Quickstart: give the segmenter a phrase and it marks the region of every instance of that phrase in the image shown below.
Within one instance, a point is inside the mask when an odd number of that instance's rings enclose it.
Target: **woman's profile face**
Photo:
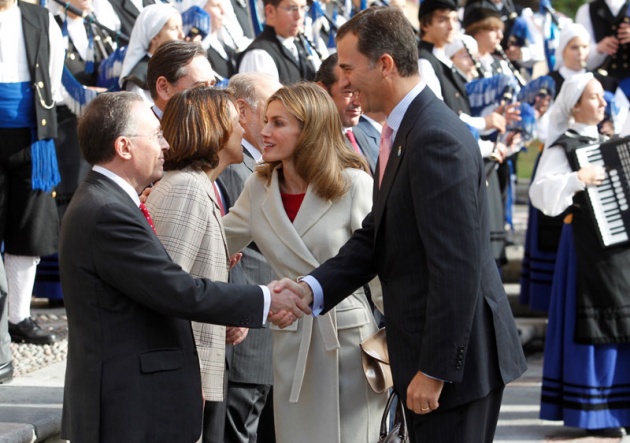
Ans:
[[[219,153],[220,156],[225,155],[228,161],[228,164],[235,164],[243,161],[242,139],[245,132],[239,121],[239,116],[233,103],[229,101],[228,106],[228,110],[232,126],[232,131],[225,146]]]
[[[593,78],[588,84],[584,90],[579,101],[573,109],[573,115],[576,122],[591,125],[596,125],[604,119],[605,113],[606,102],[603,96],[604,92],[600,82]]]
[[[182,19],[180,14],[174,14],[166,23],[162,28],[158,34],[152,39],[152,45],[155,45],[155,50],[162,44],[169,41],[180,40],[184,39]]]
[[[291,162],[295,154],[298,139],[301,133],[300,123],[295,116],[288,111],[281,101],[275,100],[270,102],[265,115],[265,123],[261,132],[263,140],[263,160],[266,162],[274,162],[278,161],[287,162]]]

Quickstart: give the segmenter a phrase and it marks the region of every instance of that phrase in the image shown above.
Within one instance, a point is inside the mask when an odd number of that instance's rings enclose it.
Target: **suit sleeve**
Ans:
[[[234,254],[245,248],[252,242],[251,225],[251,190],[252,186],[257,186],[260,184],[253,181],[258,179],[253,175],[247,180],[243,190],[238,199],[223,218],[222,221],[226,235],[226,239],[230,255]]]
[[[261,288],[257,286],[235,285],[194,278],[172,261],[155,235],[151,232],[142,216],[135,213],[133,207],[117,203],[109,203],[98,208],[90,237],[92,242],[84,247],[93,248],[94,268],[100,279],[115,290],[139,303],[163,314],[202,322],[235,326],[261,327],[264,300]]]
[[[350,224],[354,232],[352,236],[340,250],[338,254],[325,262],[309,274],[317,279],[322,287],[324,296],[324,309],[320,315],[328,311],[357,289],[366,284],[376,276],[376,272],[372,258],[373,254],[373,220],[370,212],[362,221],[362,217],[371,206],[372,181],[367,174],[361,174],[352,187],[353,197],[353,207]]]
[[[408,146],[422,147],[422,149],[409,149],[411,202],[417,225],[418,234],[424,247],[428,269],[428,286],[424,332],[421,336],[418,370],[437,379],[458,382],[463,375],[453,367],[451,355],[456,355],[459,348],[467,349],[478,297],[480,293],[481,265],[481,239],[487,238],[481,231],[482,208],[486,208],[479,199],[479,187],[484,185],[480,167],[481,159],[471,137],[458,137],[457,132],[453,133],[438,129],[423,133],[422,140],[410,138]],[[472,146],[463,145],[470,139]]]

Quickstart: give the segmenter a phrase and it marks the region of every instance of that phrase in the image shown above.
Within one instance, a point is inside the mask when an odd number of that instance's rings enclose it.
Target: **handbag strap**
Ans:
[[[388,434],[388,427],[387,425],[389,414],[393,400],[397,398],[398,400],[395,413],[394,423],[393,427],[399,425],[399,436],[401,441],[405,442],[409,441],[409,436],[406,417],[404,409],[399,396],[393,388],[389,397],[381,420],[380,433],[380,437],[382,438]]]

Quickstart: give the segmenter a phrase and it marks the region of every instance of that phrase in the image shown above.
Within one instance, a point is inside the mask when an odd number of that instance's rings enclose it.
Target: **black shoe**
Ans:
[[[626,434],[624,427],[615,427],[611,428],[591,429],[586,431],[588,435],[593,436],[605,438],[623,438]]]
[[[13,377],[13,366],[12,361],[8,361],[10,362],[0,364],[0,384],[7,383],[11,381]]]
[[[17,324],[13,324],[9,322],[9,331],[12,341],[20,343],[41,344],[51,344],[56,341],[56,337],[54,334],[46,332],[30,317]]]

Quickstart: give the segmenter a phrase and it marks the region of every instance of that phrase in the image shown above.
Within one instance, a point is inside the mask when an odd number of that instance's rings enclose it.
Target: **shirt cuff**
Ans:
[[[313,316],[317,316],[323,311],[324,307],[324,303],[323,290],[320,284],[314,277],[308,275],[298,279],[298,281],[302,281],[309,285],[313,294],[313,302],[311,307]]]
[[[264,301],[263,312],[263,319],[262,324],[265,325],[267,321],[267,318],[269,313],[271,300],[271,296],[270,291],[268,287],[264,285],[263,285],[258,286],[262,289]]]

